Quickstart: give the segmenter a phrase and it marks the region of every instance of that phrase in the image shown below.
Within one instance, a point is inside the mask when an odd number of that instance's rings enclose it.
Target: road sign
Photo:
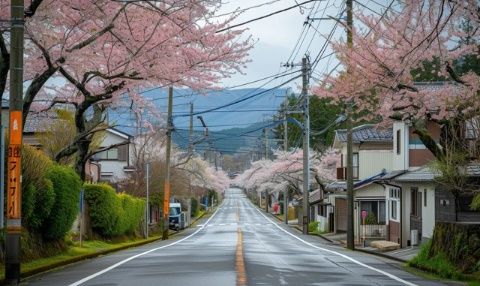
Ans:
[[[363,220],[365,220],[367,216],[367,211],[366,210],[362,210],[361,212],[361,216]]]

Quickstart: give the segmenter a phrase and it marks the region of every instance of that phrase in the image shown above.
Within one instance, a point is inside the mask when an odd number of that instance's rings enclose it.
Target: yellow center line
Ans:
[[[243,286],[247,285],[247,279],[243,254],[243,235],[241,230],[239,226],[237,231],[237,235],[238,239],[237,238],[236,259],[236,285],[239,286]]]

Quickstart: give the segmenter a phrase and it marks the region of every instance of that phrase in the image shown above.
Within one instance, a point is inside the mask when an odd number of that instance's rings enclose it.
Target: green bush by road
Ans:
[[[80,178],[72,168],[56,165],[47,170],[46,177],[52,182],[55,193],[55,202],[53,206],[49,217],[46,222],[45,231],[43,235],[45,238],[53,240],[63,238],[71,228],[79,210],[79,203],[80,189],[82,184]]]
[[[107,237],[117,236],[127,234],[134,234],[139,227],[144,216],[145,206],[145,200],[137,199],[125,194],[116,194],[115,190],[110,186],[106,184],[84,184],[86,204],[88,204],[92,230],[99,235]]]

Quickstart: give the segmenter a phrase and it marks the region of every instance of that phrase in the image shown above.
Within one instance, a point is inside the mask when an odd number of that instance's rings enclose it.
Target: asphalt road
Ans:
[[[27,285],[95,285],[99,286],[116,285],[176,285],[214,286],[243,285],[426,285],[444,285],[437,282],[429,281],[405,272],[398,263],[366,254],[348,251],[311,236],[304,236],[272,219],[250,203],[240,190],[231,189],[226,192],[225,200],[217,212],[194,228],[188,229],[169,241],[163,241],[82,262],[31,278],[22,284]]]

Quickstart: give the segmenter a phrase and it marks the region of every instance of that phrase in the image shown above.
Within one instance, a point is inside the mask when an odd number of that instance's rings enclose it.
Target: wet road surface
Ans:
[[[31,278],[22,284],[27,285],[95,285],[99,286],[128,285],[176,285],[214,286],[245,285],[431,285],[444,285],[438,282],[426,280],[403,271],[399,263],[362,253],[349,251],[330,244],[312,236],[304,236],[267,216],[251,203],[239,189],[226,190],[225,200],[216,212],[210,217],[202,221],[194,228],[188,229],[168,241],[161,241],[98,258],[78,263]]]

